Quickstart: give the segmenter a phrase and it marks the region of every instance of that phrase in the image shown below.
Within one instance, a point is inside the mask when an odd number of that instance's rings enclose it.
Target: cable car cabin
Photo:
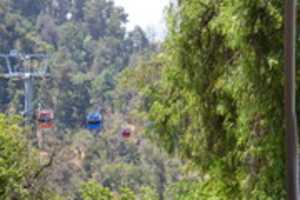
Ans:
[[[103,127],[103,123],[102,116],[99,112],[95,113],[91,113],[87,115],[86,120],[87,121],[86,126],[87,129],[94,132],[99,132],[101,131]]]
[[[129,139],[131,136],[131,130],[128,128],[124,128],[126,129],[123,129],[121,134],[122,138],[127,139]]]
[[[38,127],[42,129],[49,129],[54,127],[54,112],[51,110],[40,110],[42,111],[38,111],[37,116]]]

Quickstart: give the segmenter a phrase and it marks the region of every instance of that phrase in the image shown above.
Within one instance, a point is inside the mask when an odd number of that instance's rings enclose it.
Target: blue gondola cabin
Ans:
[[[103,122],[102,115],[98,112],[94,113],[91,113],[87,115],[86,120],[86,128],[91,131],[94,132],[100,132],[103,128]]]

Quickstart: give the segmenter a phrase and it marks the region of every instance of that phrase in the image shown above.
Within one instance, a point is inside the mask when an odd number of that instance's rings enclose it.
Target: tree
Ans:
[[[109,190],[110,189],[105,188],[100,185],[95,181],[90,181],[82,185],[81,190],[81,195],[83,199],[84,200],[111,200],[113,199],[113,195],[112,194]]]
[[[17,118],[13,118],[7,119],[5,115],[0,115],[0,136],[1,140],[0,149],[1,147],[0,176],[1,183],[0,195],[2,199],[16,195],[24,197],[25,193],[25,189],[23,189],[23,179],[28,171],[28,167],[30,167],[30,163],[27,157],[29,153],[23,138],[21,128],[17,124],[19,120]]]
[[[134,192],[127,188],[122,188],[120,192],[121,192],[121,194],[119,198],[121,200],[134,200],[136,199],[135,196]]]
[[[87,1],[84,8],[86,25],[91,35],[94,39],[99,39],[100,37],[109,36],[117,37],[121,38],[123,37],[125,32],[124,28],[122,28],[122,24],[124,24],[127,20],[127,16],[124,12],[122,8],[115,7],[112,1],[101,0],[99,1]]]
[[[24,135],[24,130],[19,126],[21,118],[14,116],[9,117],[0,113],[0,141],[1,139],[0,147],[1,151],[0,158],[0,199],[25,199],[32,200],[30,199],[43,200],[50,199],[56,200],[61,198],[48,188],[47,184],[43,185],[39,185],[39,176],[43,173],[43,169],[47,166],[41,166],[38,162],[39,156],[29,144]]]
[[[141,188],[141,195],[140,199],[147,200],[158,200],[159,198],[156,192],[156,191],[149,187],[145,187]]]
[[[169,33],[163,57],[164,68],[156,90],[147,96],[151,106],[148,120],[153,122],[151,136],[168,151],[189,160],[198,167],[203,177],[208,177],[205,181],[209,188],[208,192],[215,194],[215,198],[224,199],[285,199],[283,151],[282,145],[283,137],[282,94],[283,88],[282,81],[282,32],[283,28],[282,19],[283,2],[273,1],[265,2],[260,0],[252,1],[227,0],[210,2],[203,0],[190,0],[188,1],[178,1],[178,5],[173,5],[168,12]]]

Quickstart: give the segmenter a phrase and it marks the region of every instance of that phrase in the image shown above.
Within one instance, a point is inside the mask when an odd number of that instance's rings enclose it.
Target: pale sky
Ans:
[[[124,7],[126,13],[129,15],[128,18],[129,21],[127,27],[130,31],[135,25],[138,25],[142,27],[145,31],[148,31],[151,27],[159,39],[163,37],[166,30],[164,20],[164,7],[168,4],[170,0],[115,0],[113,1],[117,4],[116,5]]]

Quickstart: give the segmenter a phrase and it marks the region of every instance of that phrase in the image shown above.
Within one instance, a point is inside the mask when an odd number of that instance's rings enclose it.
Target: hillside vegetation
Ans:
[[[256,0],[199,0],[173,1],[166,10],[168,32],[164,41],[156,42],[148,39],[145,32],[138,26],[130,31],[126,30],[127,15],[124,9],[107,0],[23,0],[0,0],[0,53],[8,53],[13,49],[26,53],[48,53],[50,79],[34,81],[34,106],[53,109],[55,116],[55,128],[48,130],[39,130],[34,121],[26,127],[20,115],[24,106],[24,93],[22,81],[0,79],[0,122],[0,199],[57,200],[69,199],[80,200],[206,200],[279,200],[287,198],[284,183],[283,111],[283,2]],[[85,129],[86,114],[99,110],[103,114],[104,128],[99,135]],[[133,135],[128,139],[122,138],[121,131],[130,126]],[[0,60],[1,74],[6,61]]]

